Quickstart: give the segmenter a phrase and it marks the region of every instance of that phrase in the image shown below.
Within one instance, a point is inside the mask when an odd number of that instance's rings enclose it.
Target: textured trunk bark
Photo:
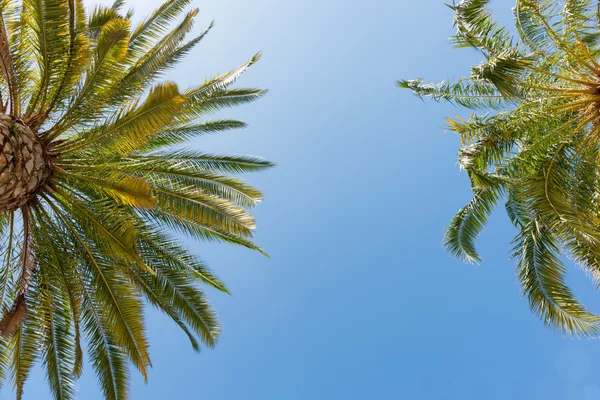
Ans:
[[[23,206],[37,194],[50,174],[50,160],[44,145],[27,125],[6,115],[0,115],[0,212],[17,209]]]

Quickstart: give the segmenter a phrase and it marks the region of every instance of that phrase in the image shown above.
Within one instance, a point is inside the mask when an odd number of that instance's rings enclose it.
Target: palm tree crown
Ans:
[[[244,123],[233,120],[210,120],[205,117],[211,112],[255,100],[266,92],[256,89],[229,87],[259,56],[237,68],[184,91],[172,82],[154,82],[193,48],[211,28],[187,41],[197,10],[185,11],[191,0],[170,0],[133,27],[130,13],[122,13],[123,1],[117,0],[112,7],[98,6],[86,16],[82,0],[0,0],[0,304],[5,312],[0,322],[0,381],[11,376],[19,399],[31,368],[38,359],[45,367],[50,388],[56,399],[73,399],[83,363],[84,345],[106,399],[128,399],[128,361],[145,376],[151,364],[144,325],[144,299],[168,315],[187,335],[196,351],[200,342],[213,347],[220,333],[219,322],[199,286],[205,284],[227,293],[225,285],[193,254],[178,244],[173,235],[179,233],[198,239],[232,243],[263,252],[250,240],[256,223],[248,210],[261,200],[261,193],[230,174],[263,170],[273,165],[258,157],[213,155],[187,149],[174,150],[170,147],[202,134],[243,127]]]
[[[474,241],[495,206],[504,200],[508,215],[519,232],[513,241],[519,281],[532,309],[545,322],[568,334],[598,337],[600,333],[600,319],[575,299],[564,278],[564,256],[571,258],[600,283],[600,118],[600,3],[589,0],[518,0],[514,12],[516,34],[496,23],[487,7],[490,0],[465,0],[451,6],[455,13],[456,34],[452,39],[456,46],[476,49],[483,57],[481,64],[472,67],[470,76],[453,83],[427,84],[421,80],[399,81],[399,86],[413,90],[415,94],[449,102],[475,111],[469,117],[448,119],[448,128],[459,134],[463,145],[459,152],[459,163],[468,173],[474,195],[472,201],[459,211],[449,225],[444,243],[449,252],[466,262],[480,262],[480,257],[475,249]]]

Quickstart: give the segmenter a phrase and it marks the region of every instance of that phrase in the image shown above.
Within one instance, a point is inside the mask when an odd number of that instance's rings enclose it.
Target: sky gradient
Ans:
[[[237,66],[261,50],[264,56],[236,85],[270,89],[269,94],[256,103],[220,113],[214,117],[241,119],[250,125],[246,129],[198,139],[191,146],[210,152],[260,155],[279,163],[273,170],[246,177],[265,192],[265,200],[257,209],[257,242],[271,254],[271,260],[242,248],[204,243],[190,244],[230,287],[233,296],[210,292],[210,297],[223,323],[223,334],[216,349],[194,354],[184,334],[167,318],[151,310],[147,316],[153,366],[147,385],[134,370],[132,376],[132,400],[199,399],[215,400],[246,399],[277,400],[336,399],[587,400],[600,398],[600,342],[566,339],[532,315],[518,288],[509,244],[515,233],[500,207],[477,244],[486,262],[479,266],[464,265],[450,258],[440,246],[444,228],[456,211],[471,199],[467,176],[457,165],[458,137],[443,131],[444,117],[465,112],[451,106],[422,101],[395,86],[395,79],[421,77],[434,81],[464,76],[479,58],[473,51],[452,49],[447,39],[452,33],[452,12],[441,1],[375,0],[368,1],[314,0],[196,0],[193,5],[200,8],[197,32],[215,20],[213,32],[166,78],[186,87]],[[600,311],[594,287],[579,270],[571,268],[568,278],[576,293],[592,310]],[[50,399],[42,369],[37,368],[25,388],[25,400]],[[79,399],[101,400],[93,370],[87,365],[80,383]],[[139,17],[157,7],[159,0],[129,1]],[[510,22],[510,2],[498,0],[494,6],[502,20]]]

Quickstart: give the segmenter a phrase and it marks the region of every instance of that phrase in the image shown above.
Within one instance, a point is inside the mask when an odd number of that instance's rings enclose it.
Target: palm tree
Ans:
[[[207,120],[208,113],[255,100],[266,92],[256,89],[229,87],[247,68],[259,59],[258,55],[239,67],[202,84],[180,91],[174,82],[154,82],[203,39],[209,29],[188,41],[184,38],[191,29],[198,10],[185,11],[191,0],[169,0],[134,27],[120,0],[111,7],[98,6],[86,16],[82,0],[0,0],[0,304],[5,312],[0,322],[0,379],[12,377],[19,400],[32,365],[38,360],[45,366],[50,389],[56,399],[74,399],[76,381],[82,371],[82,346],[86,344],[89,359],[106,399],[128,399],[128,361],[145,377],[150,361],[144,323],[144,299],[168,315],[187,335],[194,349],[215,345],[221,327],[199,284],[204,284],[227,293],[227,287],[192,253],[177,243],[175,233],[198,239],[232,243],[263,252],[250,240],[256,223],[249,211],[261,198],[261,193],[231,174],[263,170],[273,165],[257,157],[214,155],[174,146],[203,134],[244,127],[238,120]]]
[[[483,62],[471,68],[470,76],[453,83],[427,84],[420,80],[405,80],[397,83],[401,87],[410,89],[418,96],[451,103],[472,110],[471,115],[448,120],[448,128],[460,135],[462,146],[459,152],[459,163],[469,176],[474,197],[451,221],[444,240],[445,246],[451,254],[467,262],[481,261],[473,243],[496,205],[504,201],[508,216],[519,232],[513,242],[519,282],[532,309],[545,322],[571,335],[596,336],[600,335],[600,319],[576,300],[565,282],[565,257],[572,259],[598,283],[600,279],[600,65],[600,3],[589,0],[568,0],[556,1],[518,0],[514,12],[516,35],[496,22],[487,7],[490,0],[465,0],[452,5],[456,35],[451,39],[456,46],[476,49],[483,57]]]

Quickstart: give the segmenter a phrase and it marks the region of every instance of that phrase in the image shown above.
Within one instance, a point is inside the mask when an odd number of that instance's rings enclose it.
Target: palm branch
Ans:
[[[600,284],[600,115],[600,2],[588,0],[518,0],[514,12],[516,34],[496,23],[488,7],[490,0],[464,0],[450,6],[454,13],[455,34],[451,40],[456,46],[475,49],[484,60],[472,68],[470,75],[455,82],[425,83],[421,79],[399,81],[398,86],[412,90],[418,96],[451,103],[472,111],[469,117],[448,119],[448,128],[460,135],[462,146],[459,152],[459,165],[468,173],[474,197],[451,221],[444,240],[445,247],[453,255],[466,262],[480,262],[474,243],[496,205],[504,203],[509,217],[519,232],[513,242],[519,281],[532,310],[546,323],[570,335],[600,336],[600,318],[579,303],[565,282],[565,256],[574,261]]]
[[[151,365],[144,321],[144,299],[163,312],[183,330],[195,351],[202,345],[215,346],[221,329],[218,320],[201,287],[205,285],[228,294],[228,289],[195,254],[178,244],[177,235],[183,234],[195,239],[231,243],[265,253],[251,240],[255,222],[250,210],[263,198],[261,192],[233,175],[267,169],[274,164],[257,157],[207,154],[180,146],[199,135],[243,127],[242,121],[208,119],[215,111],[256,100],[266,92],[255,88],[231,88],[232,84],[259,58],[259,54],[233,70],[181,91],[175,83],[156,81],[204,38],[209,29],[187,40],[198,10],[186,11],[191,0],[169,0],[134,27],[129,13],[123,13],[121,0],[110,7],[98,6],[87,16],[81,0],[0,0],[0,308],[0,382],[12,379],[18,399],[22,398],[24,383],[36,361],[43,363],[51,391],[55,399],[74,399],[83,364],[83,346],[87,346],[89,360],[106,399],[128,399],[129,361],[146,377]]]

